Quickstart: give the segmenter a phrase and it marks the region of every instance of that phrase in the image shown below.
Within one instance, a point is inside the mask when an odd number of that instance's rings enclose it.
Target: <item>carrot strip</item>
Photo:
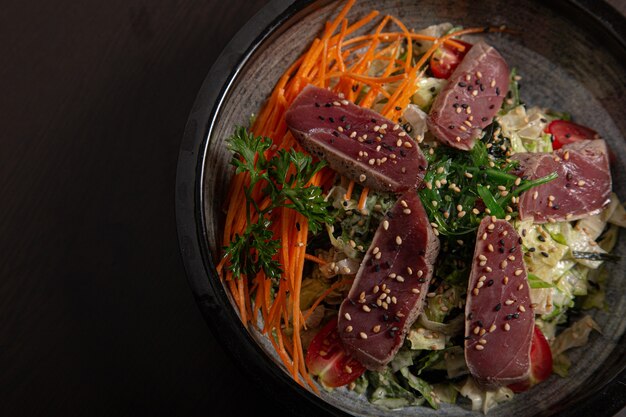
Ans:
[[[355,182],[354,181],[350,181],[346,192],[344,196],[344,200],[350,200],[353,190]]]
[[[369,192],[369,188],[363,188],[358,202],[358,206],[357,206],[360,211],[364,210],[367,198]]]
[[[351,285],[354,279],[343,279],[345,280],[338,281],[334,283],[319,296],[308,310],[304,316],[304,320],[307,321],[314,311],[325,298],[334,290],[343,286]]]
[[[327,262],[320,258],[311,254],[305,253],[304,255],[305,259],[312,261],[321,265],[326,265],[327,263]]]

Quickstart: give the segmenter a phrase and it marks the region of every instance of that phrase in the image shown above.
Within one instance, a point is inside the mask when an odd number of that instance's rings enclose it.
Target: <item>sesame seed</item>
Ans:
[[[583,180],[579,180],[577,184],[577,185],[581,187],[585,185],[587,183]]]
[[[403,282],[406,280],[401,276],[399,274],[396,278],[397,281],[399,282]]]
[[[516,257],[515,259],[515,256],[511,255],[509,257],[508,255],[508,260],[513,261],[515,261]]]
[[[380,259],[382,255],[382,254],[383,253],[379,252],[375,255],[375,259]]]
[[[395,241],[397,245],[401,245],[402,243],[402,238],[400,236],[396,236]]]
[[[375,294],[378,293],[380,289],[378,285],[377,285],[373,287],[373,291],[371,291]]]
[[[466,214],[466,212],[464,211],[462,211],[458,213],[458,217],[461,218],[465,216]]]
[[[495,323],[491,325],[489,329],[489,331],[490,333],[496,330],[497,326],[496,327]]]
[[[371,308],[369,306],[365,305],[362,306],[363,311],[368,312],[372,311],[371,310]]]
[[[362,339],[367,339],[368,337],[366,333],[362,332],[360,332],[359,335],[361,338]]]
[[[495,229],[495,225],[493,224],[489,224],[487,227],[487,229],[491,231]]]
[[[351,317],[349,313],[345,313],[344,316],[346,320],[351,321]]]
[[[381,326],[379,325],[375,325],[372,330],[374,333],[378,333],[380,330]]]
[[[399,132],[398,135],[400,137],[404,137],[406,136],[406,132]]]
[[[511,328],[509,323],[505,323],[504,325],[504,329],[505,331],[509,331],[510,329]]]
[[[361,174],[359,177],[360,182],[364,182],[367,178],[365,174]]]
[[[517,289],[520,290],[524,289],[523,288],[523,283],[520,283],[520,284]]]
[[[479,290],[478,288],[474,288],[472,292],[473,295],[476,296],[479,294]]]
[[[487,331],[487,330],[483,328],[483,329],[480,330],[479,334],[480,336],[484,335]]]
[[[423,271],[422,270],[418,270],[417,273],[418,278],[421,277],[422,277],[423,273]]]
[[[388,230],[389,226],[389,222],[388,220],[384,220],[383,222],[383,226],[384,230]]]
[[[518,308],[519,311],[521,312],[525,312],[526,310],[524,306],[522,305],[521,304]]]
[[[480,289],[481,288],[484,286],[484,282],[480,281],[482,282],[478,282],[476,286],[476,288]]]
[[[522,274],[523,272],[523,270],[521,269],[519,269],[515,271],[514,274],[516,276],[518,276]]]
[[[478,350],[483,350],[484,348],[484,346],[480,344],[476,344],[478,345],[475,345],[475,349]]]
[[[480,328],[481,327],[477,326],[473,329],[473,333],[476,334],[478,334],[480,332]]]
[[[535,201],[538,197],[538,191],[535,191],[533,194],[533,198]]]
[[[353,331],[353,327],[350,325],[349,325],[345,328],[345,332],[349,333]]]
[[[350,136],[348,137],[353,138],[357,136],[357,132],[355,131],[353,131],[350,135]]]
[[[479,259],[482,261],[486,261],[487,259],[487,257],[481,254],[478,256],[478,260]]]
[[[482,346],[483,345],[487,344],[487,340],[485,339],[480,339],[479,342]]]
[[[403,213],[406,214],[410,214],[411,212],[411,210],[407,208],[403,210]]]
[[[507,299],[505,302],[505,305],[512,305],[515,301],[511,299]]]
[[[414,288],[410,291],[415,294],[419,294],[420,292],[421,291],[417,288]]]
[[[501,269],[505,269],[508,265],[508,262],[505,260],[503,260],[500,265]]]
[[[504,285],[508,284],[509,279],[508,276],[505,276],[503,279],[503,283]]]
[[[494,248],[492,244],[488,244],[488,251],[490,252],[494,252]]]
[[[427,292],[427,297],[430,298],[432,298],[436,296],[436,293],[434,292],[429,292],[428,294]]]

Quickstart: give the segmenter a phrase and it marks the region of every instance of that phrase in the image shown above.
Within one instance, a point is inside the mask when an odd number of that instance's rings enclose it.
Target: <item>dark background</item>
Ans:
[[[4,0],[0,8],[0,416],[62,415],[242,415],[251,410],[257,415],[283,415],[282,407],[241,376],[241,371],[222,350],[201,317],[188,286],[178,248],[174,207],[175,172],[179,145],[189,111],[204,77],[227,41],[267,0],[194,1],[156,0],[60,1]]]
[[[258,403],[257,413],[276,411],[276,404],[264,403],[258,387],[250,386],[208,330],[189,290],[178,248],[174,204],[175,174],[180,140],[197,91],[216,57],[233,35],[267,1],[180,1],[168,0],[60,1],[8,0],[0,6],[0,416],[61,415],[233,415],[225,410],[246,410],[245,404]]]

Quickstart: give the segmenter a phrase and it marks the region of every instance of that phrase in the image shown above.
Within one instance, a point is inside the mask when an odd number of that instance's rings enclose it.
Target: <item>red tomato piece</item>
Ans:
[[[306,364],[310,373],[318,377],[322,384],[329,387],[339,387],[351,383],[364,373],[365,369],[363,365],[348,354],[342,344],[337,329],[337,319],[332,319],[329,323],[321,329],[309,345],[305,359]]]
[[[472,46],[472,44],[455,39],[455,41],[461,44],[465,47],[465,51],[460,51],[456,48],[450,46],[444,45],[437,50],[432,56],[430,60],[430,67],[431,71],[436,78],[448,79]]]
[[[547,379],[552,373],[553,362],[551,350],[549,344],[540,329],[535,325],[533,336],[530,355],[531,369],[529,379],[526,381],[509,385],[508,387],[517,393],[524,391],[537,384]]]
[[[553,136],[553,149],[558,149],[567,144],[586,139],[596,139],[600,137],[597,132],[587,127],[571,122],[563,120],[554,120],[547,126],[546,131]]]

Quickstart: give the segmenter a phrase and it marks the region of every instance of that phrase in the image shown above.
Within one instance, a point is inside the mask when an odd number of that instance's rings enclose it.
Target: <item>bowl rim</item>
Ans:
[[[322,413],[335,416],[350,415],[323,400],[313,393],[297,384],[262,350],[241,322],[234,308],[222,308],[231,305],[225,290],[218,277],[208,244],[204,207],[206,200],[203,194],[207,155],[213,130],[226,97],[238,76],[249,60],[271,36],[277,35],[286,28],[284,24],[300,13],[307,13],[334,0],[271,0],[241,28],[223,50],[212,66],[200,88],[186,124],[179,152],[176,180],[175,203],[179,247],[187,278],[197,304],[206,322],[218,341],[248,378],[264,388],[276,403],[280,403],[288,410],[303,416],[318,416]],[[563,8],[567,17],[592,18],[592,28],[620,48],[622,54],[626,54],[626,18],[604,1],[584,0],[554,0],[548,6]],[[605,366],[612,371],[612,377],[595,385],[593,389],[583,393],[574,393],[577,399],[568,405],[579,405],[588,399],[597,407],[609,401],[608,393],[613,386],[626,385],[626,361],[622,359],[626,350],[626,333],[615,348],[622,354],[612,355],[614,362]],[[276,390],[271,389],[268,381],[279,384],[295,395],[279,396]],[[578,414],[570,410],[551,409],[546,412],[573,416]]]

